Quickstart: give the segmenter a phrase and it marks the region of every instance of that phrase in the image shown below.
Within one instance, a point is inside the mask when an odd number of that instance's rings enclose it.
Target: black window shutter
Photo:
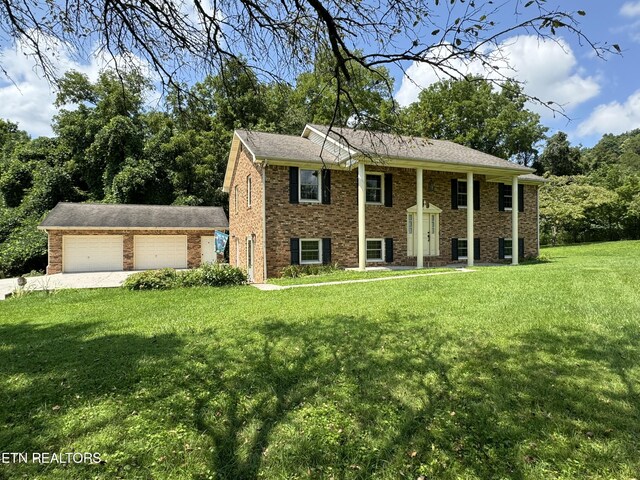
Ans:
[[[518,201],[519,211],[522,212],[524,211],[524,185],[518,185]]]
[[[289,167],[289,185],[290,203],[295,204],[299,203],[299,187],[298,183],[299,179],[298,172],[298,167]]]
[[[524,238],[519,238],[518,241],[518,254],[519,258],[524,258]]]
[[[498,187],[498,207],[499,211],[504,211],[504,184],[499,182]]]
[[[300,251],[299,249],[300,245],[299,238],[290,238],[291,263],[291,265],[298,265],[300,262]]]
[[[322,169],[322,204],[331,204],[331,170],[327,169]]]
[[[390,263],[394,262],[393,247],[393,238],[385,238],[385,262]]]
[[[474,238],[474,259],[476,260],[480,260],[480,238]]]
[[[451,249],[452,253],[452,260],[458,260],[458,239],[456,238],[452,238],[452,245]]]
[[[322,241],[322,263],[325,264],[329,264],[332,262],[331,255],[331,238],[323,238]]]
[[[385,191],[384,206],[387,207],[393,207],[392,180],[392,174],[388,173],[384,173],[384,187]]]
[[[474,210],[480,210],[480,182],[476,180],[476,181],[472,182],[475,184],[473,185],[474,191]]]
[[[458,180],[456,179],[452,179],[451,182],[451,208],[454,209],[458,209]]]
[[[500,238],[498,239],[499,241],[498,257],[499,259],[503,259],[505,258],[504,249],[504,238]]]

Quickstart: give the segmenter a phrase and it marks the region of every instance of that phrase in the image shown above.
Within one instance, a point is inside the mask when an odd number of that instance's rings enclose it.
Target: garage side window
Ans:
[[[247,177],[247,208],[250,208],[252,203],[252,186],[251,175],[250,175],[248,176]]]

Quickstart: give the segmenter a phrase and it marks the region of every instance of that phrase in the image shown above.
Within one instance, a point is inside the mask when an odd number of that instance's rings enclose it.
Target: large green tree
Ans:
[[[527,99],[518,85],[509,81],[497,89],[494,84],[480,77],[469,77],[464,79],[443,81],[433,84],[420,93],[418,101],[406,108],[403,113],[401,128],[407,134],[437,139],[450,140],[502,158],[513,160],[525,165],[531,165],[537,156],[536,144],[543,139],[547,128],[541,125],[539,116],[527,109],[525,104]]]
[[[571,146],[566,133],[560,131],[548,138],[544,150],[540,156],[536,166],[539,174],[548,173],[555,176],[574,175],[582,173],[581,156],[581,148],[576,146]]]

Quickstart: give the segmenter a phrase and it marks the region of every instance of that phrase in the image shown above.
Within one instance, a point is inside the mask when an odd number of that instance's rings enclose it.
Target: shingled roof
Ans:
[[[531,173],[532,169],[506,160],[450,141],[430,139],[379,132],[335,127],[331,129],[327,126],[310,124],[308,126],[344,145],[370,156],[395,159],[400,159],[461,165],[506,169]]]
[[[236,130],[235,132],[251,152],[258,158],[311,162],[333,161],[338,160],[328,150],[304,137],[245,130]]]
[[[104,228],[141,229],[145,228],[156,229],[204,229],[208,230],[228,228],[228,220],[222,207],[196,206],[179,206],[115,204],[79,203],[59,202],[49,213],[39,226],[40,229],[70,228]]]

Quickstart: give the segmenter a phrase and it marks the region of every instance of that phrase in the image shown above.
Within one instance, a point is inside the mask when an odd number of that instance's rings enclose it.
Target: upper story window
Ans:
[[[467,208],[467,184],[466,180],[458,180],[457,185],[457,202],[458,208]]]
[[[320,202],[320,170],[311,170],[299,169],[299,198],[301,202]]]
[[[250,175],[248,176],[247,177],[247,207],[250,208],[252,203],[252,182],[251,175]]]
[[[505,210],[511,210],[512,208],[512,185],[505,184],[503,187],[503,205]]]
[[[383,195],[383,174],[379,173],[367,173],[366,176],[366,203],[382,204],[384,196]]]

